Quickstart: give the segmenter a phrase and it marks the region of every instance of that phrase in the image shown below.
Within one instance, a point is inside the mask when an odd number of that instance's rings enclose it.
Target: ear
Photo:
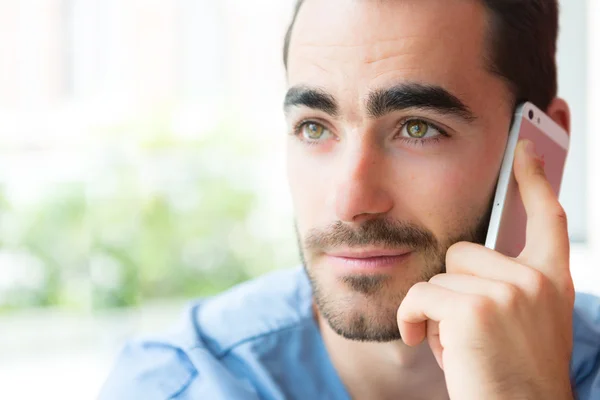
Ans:
[[[565,100],[558,98],[553,99],[548,108],[546,114],[551,118],[564,129],[565,129],[570,136],[571,133],[570,129],[571,127],[571,119],[569,107]]]

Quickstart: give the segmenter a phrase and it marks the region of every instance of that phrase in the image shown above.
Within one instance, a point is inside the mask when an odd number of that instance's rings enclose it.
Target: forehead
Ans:
[[[370,90],[408,81],[418,83],[439,85],[459,96],[476,102],[482,91],[498,84],[499,79],[487,70],[486,58],[486,47],[487,11],[480,0],[306,0],[298,15],[290,43],[288,67],[288,82],[290,86],[305,84],[322,87],[336,95],[357,100]]]

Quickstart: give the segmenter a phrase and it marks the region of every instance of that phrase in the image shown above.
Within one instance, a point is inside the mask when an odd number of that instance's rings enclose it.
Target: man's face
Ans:
[[[487,11],[479,0],[407,0],[385,1],[349,0],[307,0],[299,13],[291,40],[288,65],[289,94],[286,98],[286,111],[290,135],[288,141],[288,174],[296,214],[298,235],[304,262],[312,283],[317,307],[333,329],[347,338],[372,341],[387,341],[399,339],[395,312],[406,294],[414,284],[444,272],[445,253],[449,246],[460,240],[483,241],[488,213],[511,121],[513,100],[506,83],[488,70]]]

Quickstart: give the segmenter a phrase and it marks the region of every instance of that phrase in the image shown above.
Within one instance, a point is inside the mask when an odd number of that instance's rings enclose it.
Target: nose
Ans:
[[[383,150],[377,144],[368,142],[363,140],[359,143],[348,145],[340,157],[338,177],[335,184],[335,209],[338,220],[347,223],[360,223],[366,220],[378,218],[387,213],[393,208],[394,204],[392,195],[386,188],[386,177],[390,175],[385,164],[386,158]]]

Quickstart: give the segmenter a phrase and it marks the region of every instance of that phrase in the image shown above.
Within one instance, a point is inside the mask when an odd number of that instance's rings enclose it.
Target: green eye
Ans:
[[[324,134],[326,130],[322,125],[315,123],[307,123],[304,127],[303,131],[306,138],[312,140],[316,140],[321,139]]]
[[[423,121],[417,120],[412,120],[407,123],[406,126],[407,133],[413,138],[421,139],[426,136],[429,130],[429,125]]]

